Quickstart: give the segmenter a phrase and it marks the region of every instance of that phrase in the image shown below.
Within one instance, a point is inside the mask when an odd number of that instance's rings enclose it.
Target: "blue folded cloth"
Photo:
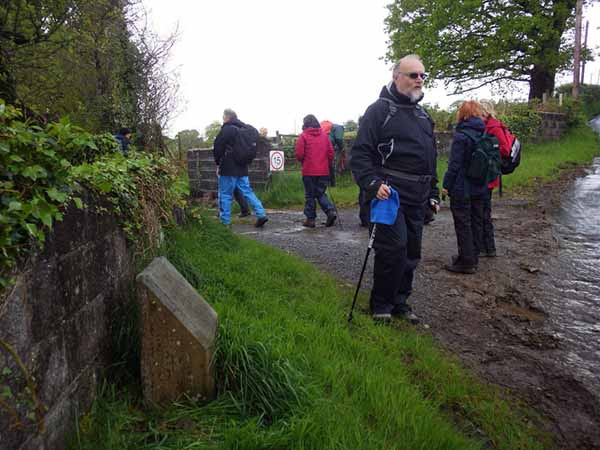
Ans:
[[[394,188],[390,187],[391,195],[385,200],[373,199],[371,203],[371,212],[370,219],[371,223],[377,223],[387,225],[394,225],[400,205],[400,201],[398,193]]]

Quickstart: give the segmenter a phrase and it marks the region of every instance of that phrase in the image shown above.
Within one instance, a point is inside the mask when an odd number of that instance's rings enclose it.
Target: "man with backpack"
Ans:
[[[370,298],[371,315],[375,321],[388,322],[393,316],[406,318],[412,323],[417,323],[418,319],[406,301],[412,291],[413,275],[421,256],[421,244],[424,215],[424,206],[426,202],[437,211],[439,206],[436,171],[437,154],[434,136],[434,123],[428,115],[418,104],[423,97],[422,89],[425,78],[424,67],[417,55],[407,55],[394,66],[392,82],[382,88],[379,99],[369,106],[361,120],[356,139],[351,151],[350,166],[356,181],[364,191],[368,201],[376,198],[384,201],[391,197],[391,186],[399,195],[398,213],[392,225],[377,224],[375,229],[371,225],[371,231],[374,236],[375,259],[374,264],[374,280]]]
[[[257,218],[254,227],[261,228],[268,220],[262,204],[250,186],[248,174],[248,166],[256,155],[256,143],[258,139],[258,132],[255,128],[240,121],[234,111],[226,108],[223,115],[223,124],[219,133],[215,139],[213,152],[215,161],[218,167],[218,179],[219,199],[220,221],[225,225],[230,225],[231,217],[231,206],[234,189],[238,189],[250,205]]]

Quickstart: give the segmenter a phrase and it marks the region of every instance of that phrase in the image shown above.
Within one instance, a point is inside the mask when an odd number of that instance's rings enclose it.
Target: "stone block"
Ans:
[[[212,360],[217,330],[217,314],[212,308],[165,257],[158,257],[137,276],[138,293],[141,309],[141,370],[144,398],[150,404],[165,405],[174,401],[185,393],[205,401],[214,398],[215,386]]]

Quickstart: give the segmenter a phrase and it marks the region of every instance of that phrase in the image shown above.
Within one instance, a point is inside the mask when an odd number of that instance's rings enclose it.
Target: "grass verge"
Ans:
[[[166,256],[218,311],[220,320],[217,365],[219,396],[211,405],[201,406],[187,399],[162,411],[147,411],[141,407],[138,389],[107,385],[89,415],[83,417],[72,445],[75,449],[380,449],[540,449],[549,444],[526,418],[527,414],[521,407],[504,399],[504,395],[479,382],[453,359],[438,350],[430,337],[401,322],[391,327],[376,326],[364,315],[358,314],[350,327],[346,319],[352,293],[339,287],[335,280],[298,258],[234,234],[207,218],[203,223],[173,232],[167,239]]]
[[[287,172],[273,172],[271,183],[268,190],[264,191],[258,191],[257,193],[263,204],[270,208],[286,208],[302,206],[304,203],[304,190],[301,171],[291,171]],[[327,188],[327,194],[330,200],[334,202],[337,207],[341,207],[350,206],[357,203],[358,193],[358,188],[350,173],[346,173],[336,178],[336,186]]]
[[[557,141],[534,144],[524,144],[522,158],[520,165],[512,174],[503,176],[503,187],[509,194],[514,191],[520,192],[539,185],[540,183],[554,179],[561,169],[589,163],[592,159],[600,153],[600,142],[597,134],[589,126],[583,126],[569,131],[564,137]]]

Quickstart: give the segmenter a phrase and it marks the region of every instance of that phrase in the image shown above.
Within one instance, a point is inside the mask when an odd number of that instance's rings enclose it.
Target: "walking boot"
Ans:
[[[329,212],[331,213],[327,214],[327,219],[325,225],[326,227],[330,227],[333,226],[337,218],[337,214],[336,216],[335,212]]]
[[[371,315],[373,320],[376,324],[388,324],[391,322],[392,316],[390,313],[375,313]]]
[[[476,273],[476,267],[471,265],[472,266],[468,266],[460,263],[455,263],[451,264],[448,264],[444,265],[444,269],[455,273],[472,274]]]
[[[308,218],[301,224],[305,227],[311,228],[315,228],[315,220],[313,219],[308,219]]]
[[[255,227],[258,228],[262,228],[264,225],[268,220],[268,219],[265,215],[264,217],[258,218],[255,224]]]

